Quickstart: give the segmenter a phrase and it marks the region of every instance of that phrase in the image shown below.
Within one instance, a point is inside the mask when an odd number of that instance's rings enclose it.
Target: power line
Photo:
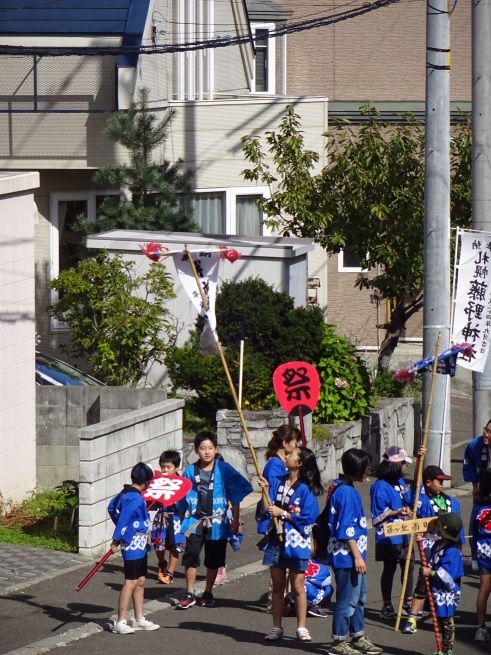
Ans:
[[[248,43],[252,39],[248,36],[219,36],[209,39],[163,45],[135,46],[98,46],[94,47],[54,46],[28,46],[0,45],[0,55],[6,55],[25,56],[32,55],[56,57],[61,56],[105,56],[165,54],[179,52],[219,48]],[[340,13],[285,25],[269,31],[268,38],[272,38],[331,25],[372,12],[379,9],[391,6],[400,0],[375,0],[371,2],[366,2],[361,6]]]

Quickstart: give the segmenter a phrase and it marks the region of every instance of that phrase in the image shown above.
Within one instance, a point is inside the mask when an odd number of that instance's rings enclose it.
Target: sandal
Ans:
[[[279,627],[274,627],[265,635],[264,640],[269,641],[277,641],[282,639],[284,634],[284,632],[283,628]]]
[[[306,642],[310,642],[311,640],[311,636],[309,631],[305,628],[297,628],[296,632],[296,636],[299,641]]]

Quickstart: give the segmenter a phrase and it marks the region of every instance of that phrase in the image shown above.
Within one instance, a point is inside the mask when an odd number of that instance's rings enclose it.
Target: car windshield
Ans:
[[[82,386],[104,386],[103,383],[61,361],[36,352],[36,383],[43,385],[59,385]]]

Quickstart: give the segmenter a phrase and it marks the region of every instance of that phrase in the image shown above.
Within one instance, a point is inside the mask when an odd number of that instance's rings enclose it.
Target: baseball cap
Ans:
[[[445,538],[455,542],[459,542],[460,533],[463,527],[463,523],[461,517],[457,514],[453,512],[439,512],[437,517],[440,534]]]
[[[388,447],[382,457],[390,462],[401,462],[412,463],[412,459],[408,455],[407,451],[397,446]]]
[[[435,465],[429,465],[424,469],[422,474],[423,482],[436,479],[441,480],[453,480],[452,476],[446,475],[441,468]]]
[[[153,469],[150,464],[143,462],[139,462],[132,468],[131,473],[131,478],[132,482],[139,484],[146,484],[152,480],[154,473]]]

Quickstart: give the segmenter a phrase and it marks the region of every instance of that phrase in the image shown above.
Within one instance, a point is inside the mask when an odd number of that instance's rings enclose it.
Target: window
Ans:
[[[338,272],[361,272],[364,270],[361,266],[361,262],[360,257],[351,252],[348,247],[347,249],[346,247],[338,253]]]
[[[83,214],[87,216],[89,220],[95,220],[96,212],[107,195],[120,195],[114,191],[51,193],[51,216],[52,220],[50,240],[51,250],[51,279],[57,278],[60,271],[73,267],[81,259],[83,251],[82,236],[74,229],[77,217]],[[51,325],[55,329],[66,329],[66,326],[53,320]],[[58,298],[57,293],[52,289],[50,301],[55,302]]]
[[[200,226],[203,234],[232,234],[254,236],[262,236],[265,231],[262,213],[257,204],[257,200],[269,195],[269,189],[265,187],[254,187],[255,193],[251,193],[252,188],[237,188],[204,190],[181,196],[182,207],[193,214],[193,218]]]
[[[257,24],[252,26],[252,29],[255,41],[256,55],[254,65],[254,77],[252,85],[252,93],[267,93],[272,94],[276,93],[275,56],[276,39],[269,38],[269,31],[275,28],[273,24]]]

